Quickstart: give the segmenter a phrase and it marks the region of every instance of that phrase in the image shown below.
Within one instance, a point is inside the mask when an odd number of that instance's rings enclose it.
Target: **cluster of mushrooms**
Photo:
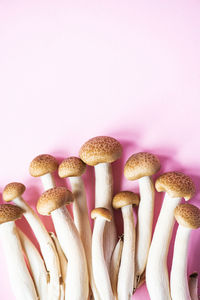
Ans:
[[[155,188],[151,176],[160,170],[160,163],[158,157],[150,153],[144,152],[133,154],[127,161],[124,168],[124,175],[129,180],[138,180],[140,195],[130,191],[122,191],[113,196],[113,180],[111,163],[120,158],[122,153],[122,147],[114,137],[100,136],[91,139],[82,146],[79,153],[80,157],[68,157],[59,166],[57,160],[53,156],[45,154],[37,156],[31,163],[29,169],[31,176],[40,177],[44,188],[44,192],[39,199],[36,206],[39,214],[51,216],[55,229],[56,234],[48,232],[37,214],[22,197],[25,187],[22,183],[13,182],[8,184],[3,190],[3,200],[7,202],[11,201],[15,204],[0,204],[0,239],[4,249],[11,283],[16,299],[21,300],[86,300],[90,299],[101,300],[129,300],[137,288],[145,281],[151,300],[198,300],[197,283],[198,277],[196,272],[187,278],[187,251],[188,241],[191,230],[200,227],[200,208],[187,203],[180,204],[182,198],[189,200],[195,193],[195,187],[191,178],[181,172],[167,172],[158,177],[155,183]],[[90,225],[85,188],[82,176],[86,169],[86,165],[95,166],[95,208],[91,213],[91,218],[95,219],[93,233]],[[32,229],[40,247],[41,254],[29,239],[15,224],[15,220],[19,219],[23,214]],[[152,228],[154,208],[155,189],[159,192],[166,192],[152,239]],[[167,266],[167,255],[175,219],[179,224],[175,241],[171,273],[169,277]],[[117,237],[116,229],[113,215],[113,209],[121,209],[124,227],[123,236]],[[71,192],[65,187],[56,187],[53,174],[57,170],[61,178],[70,178]],[[138,206],[137,226],[134,218],[133,207]],[[71,203],[73,207],[73,219],[66,206]]]

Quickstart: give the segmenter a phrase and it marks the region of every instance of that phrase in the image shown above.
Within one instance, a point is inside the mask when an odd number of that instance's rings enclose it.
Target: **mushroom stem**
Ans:
[[[5,254],[10,280],[11,285],[16,299],[21,300],[34,300],[38,299],[38,297],[34,285],[33,281],[28,270],[24,259],[23,252],[19,237],[17,231],[17,229],[14,222],[8,222],[0,225],[0,235],[3,249]]]
[[[92,245],[92,263],[94,275],[95,282],[101,299],[108,300],[114,300],[114,297],[112,291],[109,275],[105,261],[103,247],[103,242],[104,228],[107,220],[97,217],[95,221],[94,230],[93,228]]]
[[[45,175],[40,176],[44,190],[46,191],[47,190],[55,187],[55,184],[54,179],[51,173],[46,173],[48,174],[43,174]]]
[[[189,288],[191,300],[199,300],[198,293],[198,273],[194,273],[190,275],[189,278]]]
[[[117,286],[119,270],[120,266],[122,250],[123,246],[123,237],[120,237],[116,245],[111,258],[110,271],[110,277],[112,289],[114,296],[116,300],[118,299],[117,292]]]
[[[174,210],[181,200],[181,198],[171,198],[166,192],[163,202],[161,210],[158,218],[154,233],[149,252],[146,270],[146,281],[147,287],[151,300],[159,300],[157,299],[167,300],[171,299],[169,287],[169,282],[167,266],[167,258],[168,250],[172,233],[173,226],[175,221],[174,216]]]

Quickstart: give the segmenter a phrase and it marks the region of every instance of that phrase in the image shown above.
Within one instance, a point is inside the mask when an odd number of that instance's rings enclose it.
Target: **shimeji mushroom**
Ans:
[[[39,299],[35,289],[33,281],[30,274],[28,270],[24,259],[23,252],[16,226],[14,221],[22,217],[23,211],[22,209],[16,206],[8,204],[2,204],[0,207],[0,237],[5,255],[10,279],[11,286],[16,299],[21,300],[34,300]]]
[[[74,199],[72,193],[64,187],[57,187],[48,190],[42,194],[38,201],[37,205],[37,209],[40,214],[45,215],[51,215],[57,235],[59,241],[63,251],[68,260],[65,290],[65,298],[69,300],[86,300],[88,296],[89,286],[87,267],[87,264],[84,250],[80,236],[68,211],[66,205],[71,203]]]
[[[135,276],[135,238],[136,240],[135,232],[135,228],[133,210],[132,206],[138,206],[139,202],[139,195],[132,192],[126,191],[122,191],[114,196],[112,204],[115,209],[121,208],[123,218],[124,230],[123,246],[120,266],[119,270],[118,279],[117,292],[119,300],[124,300],[131,299],[133,292],[133,288]]]
[[[132,155],[127,161],[125,165],[124,172],[125,177],[129,180],[139,180],[140,197],[140,201],[138,211],[138,215],[136,241],[136,255],[135,259],[136,263],[136,273],[134,287],[136,287],[140,280],[140,277],[144,271],[146,266],[149,249],[151,241],[152,233],[152,229],[154,209],[154,205],[155,191],[154,186],[152,182],[151,176],[155,174],[160,168],[160,163],[158,158],[154,155],[150,153],[145,152],[141,152]]]
[[[195,272],[193,273],[189,276],[189,280],[188,285],[189,283],[189,289],[191,300],[199,300],[198,291],[198,273]]]
[[[115,139],[111,137],[103,136],[99,136],[91,139],[86,142],[81,148],[79,153],[82,160],[87,164],[95,167],[95,176],[96,180],[95,185],[95,208],[102,207],[109,209],[113,216],[112,208],[113,186],[113,181],[111,163],[119,159],[122,153],[122,148],[119,142]],[[109,271],[110,266],[110,262],[112,253],[116,244],[117,237],[115,225],[113,220],[108,224],[106,224],[104,235],[104,250],[106,263]]]
[[[3,199],[8,202],[13,201],[16,205],[24,210],[24,216],[27,220],[31,227],[37,239],[40,246],[41,252],[50,278],[49,285],[49,299],[55,300],[60,298],[60,281],[61,275],[58,255],[56,249],[52,240],[44,225],[36,213],[24,200],[21,195],[25,192],[25,187],[23,184],[16,182],[12,182],[7,185],[4,189],[3,194]]]
[[[190,234],[192,229],[198,229],[200,226],[200,209],[194,205],[188,204],[179,204],[175,209],[174,213],[176,220],[179,224],[175,240],[173,258],[171,271],[170,282],[171,292],[171,296],[173,300],[187,300],[191,299],[189,289],[187,275],[187,255],[188,245]]]
[[[194,183],[191,178],[182,173],[178,172],[169,172],[160,176],[157,180],[155,185],[158,192],[165,191],[166,193],[159,216],[157,222],[154,233],[149,252],[146,270],[146,281],[147,287],[151,300],[159,300],[157,299],[167,300],[171,299],[169,287],[169,282],[167,266],[167,258],[168,250],[171,238],[173,227],[175,221],[174,216],[174,208],[178,205],[182,198],[182,197],[188,200],[194,195],[195,191]]]
[[[84,183],[81,177],[85,171],[86,165],[80,158],[76,157],[68,157],[67,159],[63,160],[58,169],[58,173],[61,178],[67,178],[68,176],[71,186],[72,192],[74,196],[73,209],[74,222],[78,230],[84,247],[87,260],[88,270],[91,288],[95,299],[98,299],[98,293],[95,285],[92,267],[91,244],[92,246],[92,233],[89,220],[87,203]]]
[[[112,218],[112,216],[109,210],[105,208],[100,208],[100,207],[93,210],[92,210],[91,214],[91,218],[96,220],[95,221],[92,239],[92,264],[96,286],[101,299],[108,300],[114,300],[114,296],[112,290],[111,284],[108,271],[105,260],[104,253],[103,244],[103,240],[104,230],[106,222],[110,222]]]

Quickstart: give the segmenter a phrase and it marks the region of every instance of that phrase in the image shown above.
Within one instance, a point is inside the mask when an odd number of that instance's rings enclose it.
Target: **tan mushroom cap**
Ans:
[[[74,201],[74,199],[73,195],[67,188],[63,187],[55,187],[44,192],[39,199],[37,203],[37,208],[38,212],[42,215],[50,215],[52,211],[53,211],[65,205],[69,204]]]
[[[167,192],[171,198],[180,197],[182,197],[186,199],[184,200],[189,200],[195,193],[195,187],[193,182],[191,178],[188,176],[182,173],[178,172],[169,172],[162,174],[156,181],[155,186],[157,191],[160,192]]]
[[[109,210],[105,208],[101,207],[100,207],[93,209],[91,213],[91,218],[94,219],[98,217],[104,218],[106,221],[110,222],[112,218],[112,216]]]
[[[114,196],[112,204],[113,206],[113,208],[118,209],[128,205],[131,205],[138,206],[140,198],[139,195],[129,191],[123,191],[118,193]]]
[[[14,200],[16,198],[21,196],[24,192],[26,188],[22,183],[14,182],[7,184],[4,189],[3,192],[2,196],[4,201],[8,202]]]
[[[19,207],[14,205],[8,204],[1,204],[0,207],[0,224],[5,223],[10,221],[14,221],[20,218],[21,218],[22,215],[24,211]]]
[[[187,203],[185,204],[181,204],[176,207],[174,213],[176,219],[179,224],[179,225],[192,229],[196,229],[200,227],[200,209],[192,204]]]
[[[105,136],[97,136],[87,141],[81,148],[79,154],[82,160],[87,164],[91,166],[94,166],[100,163],[111,163],[119,159],[122,153],[122,147],[120,143],[115,139],[111,137]]]
[[[30,164],[29,169],[30,175],[34,177],[39,177],[48,173],[51,173],[57,170],[58,166],[58,163],[56,159],[52,156],[48,154],[43,154],[34,158]]]
[[[80,176],[84,173],[86,169],[86,165],[80,158],[76,157],[68,157],[67,159],[63,160],[61,164],[59,165],[58,172],[59,177],[63,178],[68,177],[76,177]]]
[[[158,172],[161,166],[158,157],[153,154],[145,152],[138,152],[140,153],[133,154],[127,161],[125,165],[124,172],[125,177],[129,180],[136,180],[146,176],[151,176],[157,172]]]

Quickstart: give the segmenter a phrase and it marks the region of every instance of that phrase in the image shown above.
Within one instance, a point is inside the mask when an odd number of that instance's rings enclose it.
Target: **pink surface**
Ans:
[[[143,0],[133,1],[28,1],[9,1],[1,0],[0,5],[0,86],[1,111],[0,124],[1,132],[0,181],[1,191],[7,182],[20,181],[27,185],[26,200],[34,206],[41,191],[39,180],[31,178],[28,172],[29,162],[39,153],[51,153],[61,160],[68,155],[77,155],[81,145],[89,138],[98,135],[110,135],[120,140],[124,148],[123,158],[114,164],[115,192],[124,189],[133,189],[136,185],[125,180],[122,173],[125,160],[134,152],[148,150],[158,154],[162,162],[162,171],[177,170],[185,172],[193,178],[196,184],[197,194],[190,202],[199,206],[200,166],[199,116],[200,100],[200,2],[196,0],[152,1]],[[200,271],[200,230],[191,233],[189,249],[188,272]],[[0,299],[15,299],[9,285],[2,249],[0,247]],[[88,168],[85,180],[87,186],[90,208],[93,208],[94,181],[92,168]],[[132,299],[149,299],[146,288],[142,287],[136,293]],[[162,194],[156,198],[155,214],[157,218],[161,205]],[[31,232],[24,220],[17,222],[32,237]],[[42,218],[49,230],[53,228],[50,219]],[[116,218],[120,233],[121,229],[121,218],[118,212]],[[169,260],[170,267],[173,248],[171,244]],[[58,185],[64,185],[66,181],[58,179]]]

